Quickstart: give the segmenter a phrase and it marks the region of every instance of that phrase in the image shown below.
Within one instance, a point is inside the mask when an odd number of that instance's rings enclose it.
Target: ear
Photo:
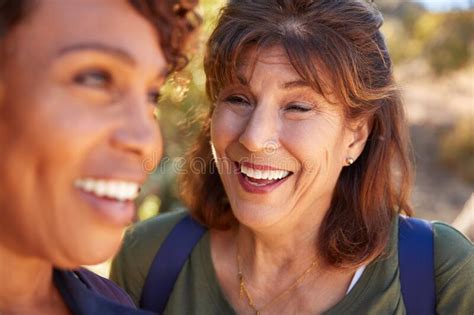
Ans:
[[[348,129],[348,143],[346,149],[346,155],[344,159],[350,158],[355,161],[360,155],[364,149],[371,130],[371,122],[367,119],[363,119],[350,123]]]

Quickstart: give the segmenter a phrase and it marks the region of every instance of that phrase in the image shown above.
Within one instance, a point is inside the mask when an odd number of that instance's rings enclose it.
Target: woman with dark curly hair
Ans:
[[[374,6],[363,0],[235,0],[226,5],[208,42],[204,65],[207,77],[207,94],[213,104],[203,130],[188,157],[180,191],[194,221],[184,212],[172,213],[137,225],[127,233],[123,249],[113,263],[112,276],[137,300],[148,301],[155,284],[166,281],[177,263],[168,258],[166,267],[162,262],[169,256],[185,260],[171,287],[164,314],[466,314],[474,313],[474,247],[463,235],[448,225],[407,218],[413,213],[409,203],[411,166],[409,156],[409,142],[402,104],[392,73],[392,63],[380,30],[382,18]],[[198,243],[185,256],[183,248],[191,243],[182,239],[190,237]]]
[[[162,139],[153,113],[161,85],[170,72],[183,67],[186,62],[184,47],[189,36],[200,21],[193,11],[194,1],[87,0],[71,1],[22,0],[1,0],[0,5],[0,146],[1,150],[0,181],[0,314],[142,314],[123,291],[109,281],[79,267],[99,263],[114,255],[120,245],[123,229],[135,215],[133,200],[147,176],[143,164],[148,156],[161,156]]]

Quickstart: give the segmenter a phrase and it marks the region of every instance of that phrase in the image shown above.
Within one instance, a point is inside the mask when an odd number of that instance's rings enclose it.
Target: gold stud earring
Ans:
[[[346,165],[349,166],[353,164],[354,163],[354,159],[350,157],[346,158]]]

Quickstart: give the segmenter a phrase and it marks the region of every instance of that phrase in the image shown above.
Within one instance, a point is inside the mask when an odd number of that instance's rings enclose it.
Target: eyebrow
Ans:
[[[112,55],[121,59],[125,62],[130,64],[135,65],[136,63],[135,59],[128,53],[122,49],[106,45],[99,43],[80,43],[64,47],[59,50],[57,55],[60,56],[66,55],[70,53],[73,53],[81,51],[95,51],[103,53]]]
[[[83,51],[93,51],[111,55],[122,60],[124,62],[130,65],[135,66],[137,63],[135,59],[126,51],[122,49],[115,47],[106,45],[99,43],[89,42],[91,43],[80,43],[64,47],[60,49],[56,55],[60,57],[72,53]],[[169,73],[167,67],[162,67],[164,68],[159,69],[157,77],[160,78],[166,77]]]
[[[307,82],[303,80],[296,80],[294,81],[286,82],[280,86],[284,89],[298,88],[305,87],[310,87],[310,84]]]
[[[236,76],[237,79],[241,85],[246,86],[248,85],[248,81],[245,77],[245,76],[239,73],[237,73]]]

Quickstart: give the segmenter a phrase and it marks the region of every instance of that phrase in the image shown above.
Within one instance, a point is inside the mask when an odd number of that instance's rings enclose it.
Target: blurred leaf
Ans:
[[[140,221],[142,221],[150,218],[156,216],[159,212],[161,202],[160,198],[154,195],[148,195],[144,200],[140,206],[138,210],[138,217]]]
[[[441,160],[444,164],[470,183],[474,183],[474,116],[466,117],[457,121],[453,128],[440,139],[439,149],[439,153]]]

